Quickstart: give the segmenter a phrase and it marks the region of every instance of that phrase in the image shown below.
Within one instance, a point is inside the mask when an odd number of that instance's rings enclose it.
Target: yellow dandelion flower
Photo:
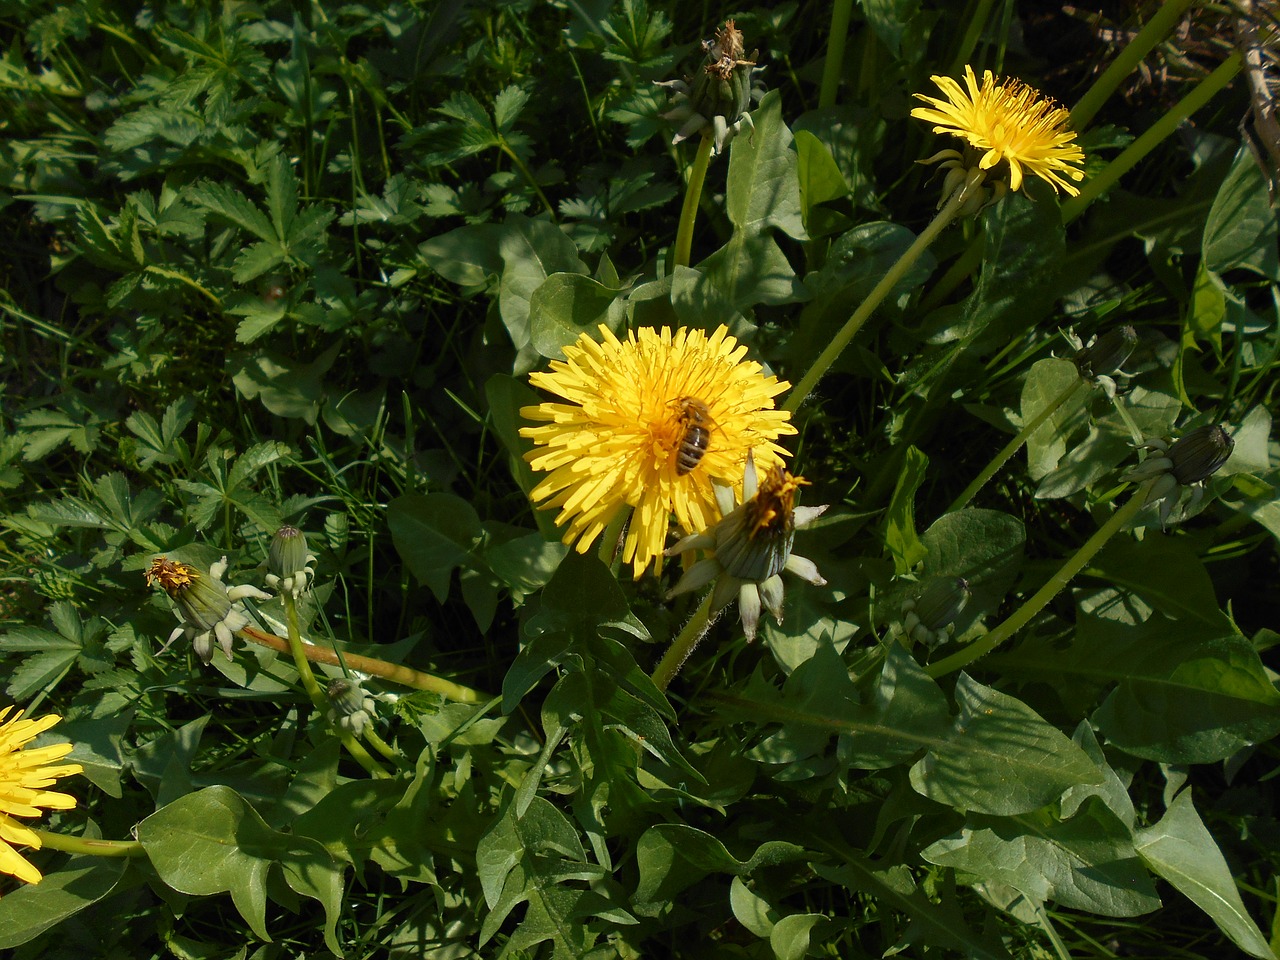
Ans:
[[[787,452],[773,441],[794,431],[787,411],[774,409],[773,399],[790,385],[764,373],[760,363],[744,360],[747,350],[721,326],[711,336],[697,329],[640,328],[621,340],[601,324],[602,343],[585,334],[564,349],[565,361],[552,361],[550,372],[533,372],[530,383],[566,400],[522,408],[520,415],[541,425],[520,430],[538,446],[526,455],[533,469],[549,473],[530,494],[542,509],[559,508],[557,523],[565,527],[564,542],[585,553],[611,522],[629,507],[634,511],[623,547],[623,561],[632,563],[637,578],[662,556],[671,516],[685,533],[704,530],[719,518],[712,480],[740,491],[748,451],[765,471],[779,465]]]
[[[83,772],[81,765],[76,763],[53,765],[73,749],[73,744],[63,743],[24,750],[25,745],[60,721],[60,716],[48,715],[35,719],[23,719],[20,712],[9,718],[15,708],[9,707],[0,712],[0,870],[28,883],[39,883],[42,877],[38,869],[17,852],[12,845],[19,844],[36,849],[42,846],[39,835],[14,818],[42,816],[42,809],[72,809],[77,801],[70,795],[47,790],[58,778]]]
[[[985,171],[1006,160],[1010,171],[1010,188],[1015,191],[1021,188],[1025,171],[1074,196],[1080,192],[1070,181],[1082,181],[1084,154],[1075,141],[1075,133],[1069,129],[1069,111],[1014,78],[998,84],[991,71],[985,71],[979,88],[972,66],[965,66],[966,90],[950,77],[932,76],[946,99],[937,99],[920,94],[914,95],[932,106],[912,109],[911,116],[933,124],[933,132],[950,134],[965,139],[973,149],[984,152],[978,165]]]

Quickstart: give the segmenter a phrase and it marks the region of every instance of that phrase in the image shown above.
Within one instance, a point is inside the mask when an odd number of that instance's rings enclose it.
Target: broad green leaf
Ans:
[[[620,297],[622,289],[608,287],[589,277],[576,273],[556,273],[551,275],[534,291],[529,303],[529,323],[531,343],[541,356],[563,360],[563,347],[576,342],[583,332],[593,339],[600,339],[599,325],[603,324],[617,335],[625,321],[625,302]]]
[[[1244,906],[1229,867],[1218,846],[1197,813],[1188,789],[1176,797],[1158,824],[1139,831],[1135,838],[1136,850],[1149,867],[1204,910],[1227,936],[1248,955],[1263,960],[1275,960],[1275,953]]]
[[[557,273],[589,274],[589,270],[579,257],[575,245],[557,225],[512,214],[503,226],[498,245],[503,267],[499,284],[499,309],[503,322],[516,348],[522,348],[531,343],[530,319],[531,299],[550,275]]]
[[[417,251],[429,267],[451,282],[464,286],[478,286],[501,274],[504,262],[499,250],[499,243],[507,228],[496,224],[475,224],[461,227],[422,242]]]
[[[1105,916],[1127,917],[1149,912],[1161,906],[1150,879],[1135,852],[1130,832],[1098,798],[1089,798],[1070,819],[1060,820],[1047,809],[1007,818],[972,817],[958,833],[938,841],[921,851],[921,856],[932,863],[953,868],[986,881],[1012,886],[1033,902],[1042,903],[1051,900],[1063,906]]]
[[[282,417],[303,420],[309,424],[315,424],[325,392],[325,377],[339,354],[342,344],[336,343],[309,363],[301,362],[293,358],[265,351],[239,358],[239,362],[231,362],[232,379],[238,391],[248,399],[259,399],[270,412]]]
[[[340,870],[321,845],[311,840],[273,831],[241,796],[226,786],[215,786],[180,798],[143,820],[137,827],[137,835],[160,878],[176,890],[191,895],[210,895],[228,892],[241,915],[260,939],[271,940],[265,925],[268,871],[273,864],[280,864],[287,877],[301,878],[325,869]],[[299,885],[309,890],[312,884],[305,882]]]
[[[1225,759],[1244,747],[1268,740],[1280,733],[1280,697],[1258,655],[1247,639],[1236,634],[1208,640],[1202,634],[1178,634],[1147,631],[1146,642],[1129,644],[1121,662],[1109,664],[1115,653],[1105,654],[1091,666],[1119,678],[1120,683],[1092,717],[1111,744],[1137,756],[1169,763],[1207,763]]]
[[[1021,423],[1026,425],[1052,405],[1057,404],[1056,410],[1026,440],[1029,473],[1033,480],[1039,480],[1057,467],[1068,448],[1068,441],[1083,419],[1088,392],[1071,360],[1043,359],[1033,365],[1023,385],[1020,408]]]
[[[753,236],[771,228],[779,229],[798,240],[807,239],[802,220],[796,155],[792,147],[792,136],[782,117],[781,98],[777,91],[769,91],[751,115],[754,129],[734,139],[730,149],[730,160],[726,183],[725,209],[736,230]]]
[[[1202,253],[1206,268],[1219,275],[1236,268],[1249,269],[1273,281],[1280,281],[1280,252],[1276,249],[1280,231],[1269,197],[1265,179],[1252,152],[1242,146],[1237,153],[1231,169],[1215,198],[1205,226],[1202,243]]]
[[[125,880],[128,861],[123,859],[109,859],[93,856],[77,856],[47,872],[39,884],[20,884],[0,898],[0,949],[11,949],[27,942],[109,895],[119,887],[131,885]]]
[[[817,205],[848,196],[849,188],[830,151],[812,132],[802,130],[795,133],[795,145],[798,157],[797,169],[802,210],[807,224]]]
[[[1156,610],[1173,620],[1194,619],[1223,632],[1231,630],[1230,620],[1219,611],[1213,584],[1194,547],[1185,538],[1152,532],[1140,541],[1127,537],[1114,538],[1098,555],[1094,563],[1112,586],[1133,591]]]
[[[895,58],[899,56],[901,39],[909,21],[916,15],[919,9],[919,0],[865,0],[862,8],[875,34]]]
[[[634,899],[643,903],[668,899],[709,873],[725,873],[735,876],[749,875],[760,867],[809,860],[812,855],[801,846],[783,841],[768,841],[759,845],[747,860],[740,860],[732,855],[720,840],[708,833],[680,823],[667,823],[649,827],[637,842],[636,857],[640,877]]]
[[[408,494],[392,500],[387,509],[388,522],[397,551],[417,578],[429,587],[441,603],[448,597],[452,572],[474,557],[483,537],[483,529],[473,506],[451,493],[424,494]]]
[[[964,812],[1009,816],[1033,811],[1056,801],[1075,784],[1100,782],[1104,776],[1080,748],[1019,700],[982,685],[963,673],[956,685],[956,698],[959,711],[949,740],[931,749],[910,771],[912,787],[925,796]]]
[[[786,256],[771,235],[764,233],[751,234],[738,230],[724,246],[704,259],[698,266],[691,289],[680,295],[673,289],[673,302],[680,317],[686,324],[711,329],[726,319],[726,311],[744,313],[751,307],[759,304],[780,305],[804,298],[803,288]]]
[[[278,245],[283,238],[265,214],[250,200],[231,186],[219,182],[205,181],[189,187],[187,199],[219,218],[229,222],[244,231],[271,245]]]
[[[926,556],[927,552],[918,535],[915,527],[914,504],[915,493],[924,481],[929,461],[926,455],[912,446],[906,450],[902,471],[890,503],[885,522],[885,544],[894,560],[896,573],[901,574],[909,572]]]
[[[972,597],[957,619],[957,631],[962,632],[985,612],[996,609],[1013,583],[1022,566],[1025,531],[1022,523],[1014,517],[995,510],[969,508],[943,515],[922,534],[921,541],[927,551],[923,572],[930,577],[961,577],[968,581]]]
[[[782,918],[774,925],[769,938],[771,947],[777,960],[803,960],[808,954],[814,929],[831,923],[828,917],[822,914],[794,914]]]

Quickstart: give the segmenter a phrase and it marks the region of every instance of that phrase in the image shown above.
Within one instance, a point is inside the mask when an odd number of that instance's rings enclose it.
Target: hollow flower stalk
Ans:
[[[913,108],[911,116],[932,124],[934,133],[953,135],[965,141],[973,153],[977,168],[985,171],[1007,163],[1010,190],[1021,190],[1026,175],[1036,176],[1073,197],[1080,192],[1074,183],[1083,179],[1083,154],[1069,125],[1069,111],[1015,78],[998,82],[991,71],[984,71],[982,83],[978,83],[972,67],[965,66],[965,87],[950,77],[932,76],[944,97],[940,99],[916,93],[928,106]],[[973,165],[957,151],[945,151],[930,159],[946,161],[945,166],[969,167]]]
[[[790,385],[764,373],[761,364],[745,359],[747,350],[722,326],[709,335],[698,329],[641,328],[620,339],[601,324],[599,343],[586,334],[564,349],[565,360],[551,362],[549,372],[533,372],[529,382],[561,399],[521,408],[521,416],[538,424],[519,431],[536,445],[525,457],[534,469],[548,474],[530,494],[542,509],[558,509],[557,523],[564,528],[563,541],[584,554],[614,520],[629,509],[634,512],[622,548],[622,561],[632,564],[636,578],[661,559],[672,517],[684,533],[705,529],[718,519],[715,482],[742,489],[744,464],[751,449],[765,471],[780,467],[787,452],[773,441],[795,431],[788,412],[774,409],[774,398]],[[702,450],[690,469],[689,431],[700,424]]]
[[[79,763],[57,763],[74,748],[69,742],[34,748],[26,748],[33,739],[59,722],[61,718],[52,714],[28,720],[11,706],[0,711],[0,871],[32,884],[39,883],[42,878],[40,871],[13,848],[15,844],[37,849],[43,846],[39,835],[15,818],[42,816],[42,809],[73,809],[77,802],[71,795],[49,790],[57,779],[83,772]]]

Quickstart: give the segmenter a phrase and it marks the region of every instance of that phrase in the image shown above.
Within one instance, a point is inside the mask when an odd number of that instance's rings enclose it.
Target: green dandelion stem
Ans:
[[[1081,214],[1093,201],[1107,192],[1120,178],[1145,157],[1161,142],[1176,131],[1181,123],[1206,104],[1232,80],[1240,70],[1243,62],[1241,54],[1237,50],[1195,88],[1157,121],[1098,173],[1085,182],[1079,195],[1065,201],[1061,207],[1063,224],[1069,223]]]
[[[697,610],[671,645],[654,671],[651,678],[658,689],[664,692],[707,631],[710,622],[712,591],[709,591]]]
[[[844,63],[844,57],[851,15],[852,0],[836,0],[833,6],[829,33],[818,102],[819,109],[832,106],[836,103],[836,96]]]
[[[946,227],[953,221],[981,184],[985,175],[983,170],[973,170],[965,182],[952,195],[912,244],[893,265],[810,367],[784,403],[783,409],[794,414],[819,381],[875,310]]]
[[[616,575],[620,566],[621,553],[618,548],[620,535],[625,524],[630,515],[630,508],[624,505],[609,522],[603,532],[598,552],[599,559]]]
[[[1135,69],[1146,55],[1172,31],[1194,0],[1167,0],[1161,8],[1132,40],[1122,48],[1116,58],[1070,111],[1071,128],[1078,131],[1085,128],[1123,80]]]
[[[328,707],[327,697],[320,687],[310,666],[301,637],[298,622],[296,607],[293,597],[284,591],[281,595],[286,615],[289,649],[298,672],[303,687],[315,707],[323,713]]]
[[[407,762],[407,759],[401,751],[385,742],[371,726],[366,726],[363,732],[364,737],[374,749],[384,757],[399,765]]]
[[[1051,416],[1071,398],[1081,386],[1084,381],[1078,377],[1062,391],[1024,425],[1021,431],[1002,448],[981,472],[950,505],[945,512],[950,513],[961,509],[968,504],[981,489],[1036,432],[1044,423]]]
[[[975,271],[981,263],[985,245],[984,231],[979,227],[972,236],[967,246],[942,276],[922,299],[916,312],[920,316],[926,315],[943,303],[957,287]]]
[[[401,685],[438,694],[449,700],[464,703],[482,703],[492,699],[490,695],[414,669],[375,658],[345,652],[342,659],[349,669],[370,674]],[[245,627],[238,634],[245,639],[284,653],[291,653],[287,639],[250,627]],[[309,662],[340,665],[339,658],[334,651],[302,642],[302,648]]]
[[[713,138],[704,134],[700,139],[695,159],[690,171],[676,236],[673,267],[688,266],[690,261],[693,232],[702,191],[713,147]]]
[[[42,848],[52,849],[77,855],[86,855],[117,858],[122,857],[132,858],[145,856],[145,850],[140,842],[133,840],[108,840],[69,836],[32,827],[32,831],[40,838]]]
[[[954,654],[926,667],[925,671],[930,677],[937,678],[959,670],[989,653],[1032,620],[1089,562],[1114,534],[1124,528],[1144,505],[1152,481],[1147,481],[1136,491],[1125,505],[1117,510],[1044,585],[1013,614],[990,632]]]

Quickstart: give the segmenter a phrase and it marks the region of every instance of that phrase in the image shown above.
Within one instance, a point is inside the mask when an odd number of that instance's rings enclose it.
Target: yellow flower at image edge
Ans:
[[[584,334],[564,349],[565,361],[551,361],[551,371],[531,374],[529,382],[565,400],[522,408],[520,415],[541,425],[520,430],[537,445],[526,456],[534,470],[549,472],[530,495],[543,509],[558,508],[557,523],[566,527],[563,540],[585,553],[623,509],[635,510],[623,547],[623,560],[633,564],[636,578],[661,558],[672,514],[683,532],[701,531],[719,519],[712,479],[741,491],[744,464],[750,450],[763,470],[779,466],[787,452],[773,441],[794,431],[786,411],[774,409],[774,398],[790,385],[764,373],[761,364],[743,359],[748,351],[722,326],[709,335],[699,329],[639,328],[621,340],[601,324],[601,343]],[[688,432],[699,425],[703,431],[691,445]]]
[[[42,817],[42,809],[70,809],[76,806],[75,797],[46,789],[59,778],[83,772],[79,763],[55,764],[74,748],[69,742],[24,750],[27,743],[60,721],[61,717],[49,715],[36,719],[23,719],[20,712],[10,718],[15,708],[9,707],[0,712],[0,870],[28,883],[39,883],[43,875],[12,847],[14,843],[37,849],[42,846],[39,836],[14,817]]]
[[[934,124],[933,131],[960,137],[982,155],[979,165],[985,171],[1006,160],[1010,170],[1010,188],[1015,191],[1021,188],[1025,172],[1038,177],[1074,197],[1080,192],[1070,181],[1082,181],[1083,174],[1078,165],[1083,163],[1084,155],[1069,127],[1069,111],[1014,78],[998,84],[991,71],[984,71],[981,88],[971,67],[965,66],[965,88],[952,78],[939,76],[931,77],[947,99],[938,99],[919,94],[914,95],[932,106],[912,109],[911,116]]]

